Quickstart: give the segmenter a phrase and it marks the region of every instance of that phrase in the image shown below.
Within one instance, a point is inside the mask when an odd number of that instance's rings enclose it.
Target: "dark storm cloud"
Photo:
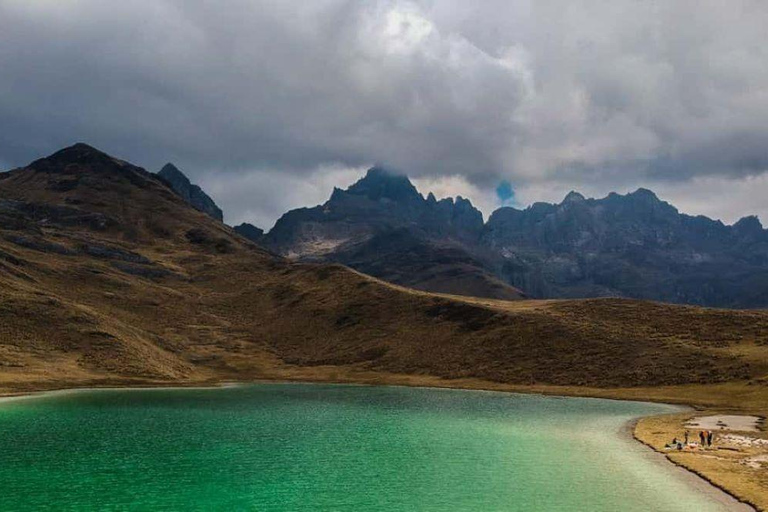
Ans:
[[[15,166],[80,139],[153,170],[171,160],[209,188],[231,218],[271,223],[284,209],[322,200],[329,177],[349,177],[370,162],[381,162],[435,183],[461,183],[490,197],[502,179],[511,182],[521,199],[530,190],[556,183],[569,188],[593,187],[595,182],[618,188],[631,183],[706,183],[762,175],[768,167],[768,44],[768,9],[762,1],[696,2],[591,1],[587,2],[487,0],[379,1],[315,0],[311,2],[166,0],[111,2],[97,0],[0,0],[0,163]]]

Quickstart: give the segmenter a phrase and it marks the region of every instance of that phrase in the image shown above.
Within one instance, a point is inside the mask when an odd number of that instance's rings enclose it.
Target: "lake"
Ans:
[[[648,449],[628,437],[625,424],[634,418],[679,410],[662,404],[439,389],[297,384],[260,384],[214,389],[99,390],[48,394],[0,403],[0,509],[5,510],[175,510],[494,511],[718,511],[722,505],[692,485],[679,468],[658,461]]]

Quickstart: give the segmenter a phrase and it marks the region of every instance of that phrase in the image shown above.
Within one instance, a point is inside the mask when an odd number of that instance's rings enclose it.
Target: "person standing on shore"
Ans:
[[[712,431],[708,431],[707,434],[707,443],[710,448],[712,445],[713,437],[713,433]]]
[[[705,433],[703,430],[699,432],[700,442],[700,446],[703,447],[704,447],[706,443],[706,438]]]
[[[689,433],[686,429],[684,435],[684,445],[687,446],[689,442]]]

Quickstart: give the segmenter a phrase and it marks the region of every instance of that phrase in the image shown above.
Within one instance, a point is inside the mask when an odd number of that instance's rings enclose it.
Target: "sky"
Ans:
[[[707,215],[730,223],[752,213],[768,223],[768,3],[761,0],[477,0],[311,0],[134,0],[126,3],[97,0],[0,0],[0,169],[11,169],[81,140],[154,172],[170,160],[210,194],[223,209],[227,223],[248,221],[267,229],[288,209],[324,203],[335,186],[346,187],[362,176],[367,168],[376,163],[409,175],[423,194],[469,197],[487,216],[501,204],[524,207],[536,201],[559,201],[572,189],[592,198],[647,187],[686,213]]]

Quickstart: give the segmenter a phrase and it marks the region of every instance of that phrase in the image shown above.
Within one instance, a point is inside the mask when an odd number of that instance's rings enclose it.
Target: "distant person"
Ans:
[[[684,434],[684,444],[687,446],[689,443],[689,432],[686,430]]]
[[[712,447],[713,436],[713,432],[711,431],[710,430],[707,434],[707,442],[708,446]]]
[[[700,446],[702,446],[702,447],[706,445],[706,436],[704,431],[703,430],[699,432],[700,442]]]

